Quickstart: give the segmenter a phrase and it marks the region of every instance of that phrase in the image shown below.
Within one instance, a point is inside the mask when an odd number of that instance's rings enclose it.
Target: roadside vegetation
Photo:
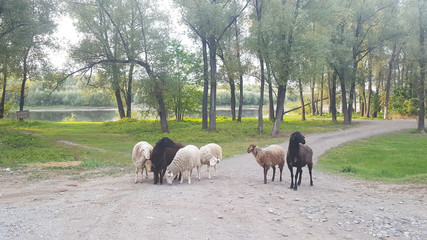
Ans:
[[[379,180],[392,183],[412,183],[427,184],[427,135],[414,133],[409,131],[378,136],[352,142],[343,146],[332,149],[320,157],[315,169],[327,172],[341,174],[356,178],[370,180]]]
[[[257,118],[245,118],[240,123],[224,117],[217,119],[218,129],[214,132],[205,131],[201,130],[201,120],[191,118],[180,121],[170,121],[170,133],[163,133],[157,120],[148,120],[122,119],[118,121],[101,123],[74,122],[21,121],[9,119],[0,119],[0,167],[9,168],[22,168],[26,163],[43,162],[83,161],[82,165],[72,168],[85,169],[104,167],[132,167],[131,152],[134,145],[139,141],[147,141],[153,145],[161,138],[166,136],[174,140],[200,147],[206,143],[215,142],[223,146],[224,158],[237,154],[245,152],[250,143],[255,142],[260,145],[284,142],[293,131],[300,131],[306,134],[317,132],[331,131],[346,127],[341,123],[334,123],[328,120],[308,120],[302,123],[297,115],[284,120],[281,129],[281,134],[277,137],[272,138],[267,130],[264,134],[257,134]],[[272,129],[273,122],[265,121],[265,129]],[[69,145],[59,142],[63,140],[79,144],[82,146]]]

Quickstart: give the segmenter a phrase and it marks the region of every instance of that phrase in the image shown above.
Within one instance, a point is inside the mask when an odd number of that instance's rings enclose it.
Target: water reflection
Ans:
[[[54,122],[61,122],[69,118],[74,114],[74,121],[79,122],[100,122],[113,121],[119,118],[117,110],[107,109],[98,109],[94,110],[90,109],[80,109],[78,110],[30,110],[30,116],[29,120],[51,121]],[[242,116],[245,118],[252,118],[258,116],[258,110],[254,109],[244,109],[242,112]],[[217,109],[217,117],[231,117],[231,110]],[[16,112],[12,110],[6,118],[16,118]],[[197,116],[191,116],[194,117],[201,117],[201,115]],[[236,116],[238,111],[236,109]]]

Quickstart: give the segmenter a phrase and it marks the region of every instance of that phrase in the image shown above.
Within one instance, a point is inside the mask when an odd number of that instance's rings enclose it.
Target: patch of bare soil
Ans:
[[[55,167],[65,167],[78,166],[84,162],[80,161],[68,161],[66,162],[55,162],[37,163],[33,163],[25,164],[25,166],[30,167],[42,168]]]
[[[296,192],[290,189],[290,175],[288,169],[284,169],[282,182],[271,182],[272,173],[270,169],[267,184],[263,184],[263,172],[251,154],[242,154],[225,159],[218,164],[217,176],[209,180],[204,167],[201,181],[193,180],[193,184],[178,184],[176,180],[173,185],[153,185],[152,179],[144,180],[143,184],[134,184],[133,172],[117,177],[108,176],[79,180],[70,180],[69,176],[61,175],[37,182],[28,182],[22,175],[0,170],[0,239],[190,239],[375,239],[427,239],[427,208],[425,198],[427,191],[426,185],[399,185],[350,179],[342,176],[318,172],[314,166],[313,175],[314,186],[309,186],[308,171],[304,171],[301,185]],[[328,149],[352,140],[417,127],[414,120],[399,120],[395,121],[359,121],[358,126],[344,131],[316,134],[306,136],[307,144],[313,148],[315,160]],[[281,146],[288,146],[286,141]]]

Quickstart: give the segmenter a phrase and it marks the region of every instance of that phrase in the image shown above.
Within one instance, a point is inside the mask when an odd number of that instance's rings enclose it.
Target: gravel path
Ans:
[[[2,170],[0,174],[0,239],[185,239],[370,239],[427,239],[427,208],[425,198],[427,191],[426,185],[394,185],[350,179],[344,177],[318,172],[314,166],[313,175],[314,187],[309,186],[308,171],[304,171],[301,185],[296,192],[290,189],[289,170],[284,169],[283,175],[284,181],[263,183],[263,175],[262,170],[250,154],[240,154],[224,160],[219,164],[217,177],[209,180],[204,166],[201,181],[195,181],[191,184],[153,185],[151,179],[141,184],[133,184],[134,177],[132,173],[119,177],[108,176],[77,181],[69,180],[69,176],[62,175],[37,182],[27,182],[24,177]],[[316,158],[329,149],[353,140],[416,127],[415,120],[394,120],[392,121],[360,121],[357,127],[343,131],[310,135],[306,136],[307,144],[312,147]],[[269,175],[270,181],[272,172],[270,169]],[[288,146],[286,141],[282,146]]]

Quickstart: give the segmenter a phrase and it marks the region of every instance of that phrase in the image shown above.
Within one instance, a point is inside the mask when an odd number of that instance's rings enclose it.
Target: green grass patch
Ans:
[[[258,120],[254,118],[244,119],[240,122],[233,121],[229,118],[221,117],[217,119],[217,132],[202,131],[200,119],[186,119],[182,121],[168,120],[170,133],[162,133],[159,121],[153,120],[145,120],[125,119],[117,121],[101,123],[75,122],[18,121],[13,119],[0,119],[0,167],[18,168],[27,163],[42,162],[82,161],[81,166],[69,167],[78,171],[99,168],[120,168],[132,166],[131,153],[133,146],[140,141],[146,141],[154,146],[157,141],[165,136],[185,144],[193,144],[199,147],[211,142],[222,145],[224,158],[245,152],[248,146],[253,143],[261,146],[285,141],[293,131],[299,131],[305,134],[320,132],[331,131],[344,127],[342,123],[334,123],[329,120],[308,120],[302,123],[298,117],[291,117],[287,116],[281,124],[280,135],[274,138],[270,136],[274,124],[268,120],[264,120],[264,133],[260,134],[257,133]],[[81,146],[69,145],[58,142],[63,140],[79,144]]]
[[[396,133],[378,136],[363,140],[359,140],[333,149],[321,156],[318,162],[317,169],[324,171],[335,173],[340,173],[361,179],[372,180],[377,180],[394,183],[419,183],[423,184],[427,183],[427,134],[418,134],[411,132]]]

